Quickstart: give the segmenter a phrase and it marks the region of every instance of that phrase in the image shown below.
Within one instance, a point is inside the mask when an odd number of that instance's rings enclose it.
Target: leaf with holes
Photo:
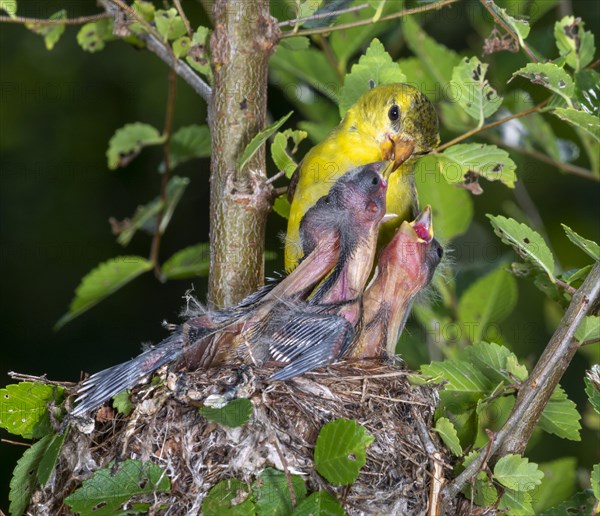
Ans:
[[[289,119],[293,112],[291,112],[286,115],[277,121],[256,134],[248,144],[239,158],[237,164],[238,170],[242,170],[266,141]]]
[[[353,420],[339,419],[330,422],[322,427],[316,442],[314,462],[316,470],[330,482],[337,485],[350,485],[357,479],[361,469],[366,462],[366,448],[375,440],[363,427]]]
[[[519,75],[526,78],[535,84],[538,84],[550,90],[564,98],[569,106],[571,105],[571,98],[574,93],[574,82],[570,75],[562,68],[552,63],[528,63],[526,66],[513,73],[513,77]]]
[[[109,169],[114,170],[119,167],[124,167],[136,157],[145,146],[159,145],[165,142],[165,135],[161,135],[157,129],[147,124],[137,122],[128,124],[117,130],[110,140],[108,149],[106,153]]]
[[[550,250],[542,237],[536,232],[524,224],[503,216],[494,216],[487,214],[486,216],[489,218],[496,234],[505,244],[511,245],[517,254],[527,261],[531,263],[547,274],[551,282],[555,283],[554,273],[555,267],[554,258]]]
[[[105,19],[83,25],[77,34],[77,41],[83,50],[91,53],[101,51],[105,46],[105,42],[116,39],[112,32],[113,30],[113,20],[112,19]]]
[[[169,492],[171,487],[169,478],[159,466],[151,462],[144,462],[137,460],[128,460],[117,464],[111,463],[104,468],[98,470],[77,489],[64,500],[73,512],[78,512],[100,516],[107,516],[122,513],[123,505],[132,501],[136,497],[157,492]]]
[[[561,20],[556,22],[554,28],[554,35],[557,47],[561,56],[565,58],[568,65],[578,72],[592,62],[595,52],[594,36],[592,32],[585,30],[585,24],[580,18],[576,18],[572,16],[565,16]]]
[[[457,102],[470,116],[479,122],[479,125],[483,125],[485,119],[493,114],[499,109],[503,99],[489,83],[485,77],[489,65],[480,61],[476,56],[471,58],[465,58],[454,68],[452,78],[453,85],[457,90]]]

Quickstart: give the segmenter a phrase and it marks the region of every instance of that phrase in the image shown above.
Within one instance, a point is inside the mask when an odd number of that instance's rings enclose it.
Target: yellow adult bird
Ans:
[[[320,143],[309,151],[294,173],[288,191],[291,206],[285,246],[285,266],[287,270],[293,270],[302,256],[299,234],[300,221],[306,212],[323,196],[327,194],[337,178],[354,168],[370,163],[383,160],[394,161],[390,170],[397,170],[388,178],[387,213],[395,213],[399,217],[383,225],[382,232],[390,234],[390,229],[395,229],[403,220],[412,219],[416,208],[416,198],[412,173],[414,162],[412,156],[429,152],[439,144],[438,117],[429,99],[417,89],[407,84],[395,83],[376,87],[363,94],[347,112],[340,124]]]

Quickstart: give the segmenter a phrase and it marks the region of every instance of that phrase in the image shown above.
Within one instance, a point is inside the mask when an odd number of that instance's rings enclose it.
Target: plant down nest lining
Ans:
[[[243,396],[252,400],[253,413],[248,424],[237,428],[227,428],[207,420],[197,411],[208,395],[223,392],[240,381],[239,369],[227,367],[189,373],[160,371],[163,382],[152,382],[133,389],[131,398],[136,408],[127,418],[104,406],[98,411],[93,432],[88,435],[73,426],[64,445],[55,470],[48,484],[33,494],[30,509],[34,514],[68,514],[67,507],[61,502],[95,471],[115,460],[135,459],[157,463],[171,479],[171,493],[156,493],[141,501],[152,502],[155,509],[150,514],[184,515],[201,513],[203,498],[216,483],[227,478],[236,478],[249,484],[268,466],[303,476],[309,491],[326,490],[339,499],[348,514],[425,514],[429,505],[432,471],[431,455],[422,443],[423,431],[435,441],[428,431],[438,396],[433,388],[411,386],[405,377],[410,373],[398,365],[374,361],[368,362],[341,363],[285,382],[264,382],[272,371],[255,368],[252,378],[245,383]],[[374,441],[367,449],[367,461],[357,481],[350,486],[333,486],[316,472],[313,464],[314,446],[321,427],[326,423],[339,418],[354,419],[374,437]],[[442,453],[439,462],[449,464]],[[420,428],[415,416],[422,419]]]

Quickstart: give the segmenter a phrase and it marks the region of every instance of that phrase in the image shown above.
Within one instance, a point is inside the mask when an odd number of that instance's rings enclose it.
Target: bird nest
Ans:
[[[241,395],[252,401],[253,413],[248,423],[238,428],[228,428],[209,421],[199,414],[198,408],[208,396],[221,393],[240,382],[240,372],[231,366],[195,372],[158,372],[162,380],[136,387],[130,395],[136,409],[126,417],[105,406],[97,412],[93,428],[71,427],[50,482],[33,494],[30,509],[34,514],[69,514],[63,500],[96,471],[115,460],[136,459],[153,462],[161,467],[171,479],[171,491],[154,493],[144,501],[151,503],[150,514],[200,514],[203,497],[220,480],[235,478],[250,484],[267,466],[303,476],[310,491],[325,490],[339,499],[348,514],[426,514],[430,510],[433,472],[437,467],[438,478],[446,459],[429,431],[437,396],[435,388],[411,386],[406,378],[409,372],[399,365],[377,361],[341,363],[285,382],[265,382],[269,369],[255,369],[246,378]],[[354,419],[375,438],[367,450],[367,460],[356,482],[349,486],[333,486],[316,472],[313,463],[315,441],[323,424],[339,418]]]

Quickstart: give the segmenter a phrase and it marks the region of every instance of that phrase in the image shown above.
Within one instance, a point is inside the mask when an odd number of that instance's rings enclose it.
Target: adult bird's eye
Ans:
[[[399,120],[400,116],[400,109],[398,105],[394,104],[390,108],[388,112],[388,116],[390,120],[390,121],[395,122]]]

